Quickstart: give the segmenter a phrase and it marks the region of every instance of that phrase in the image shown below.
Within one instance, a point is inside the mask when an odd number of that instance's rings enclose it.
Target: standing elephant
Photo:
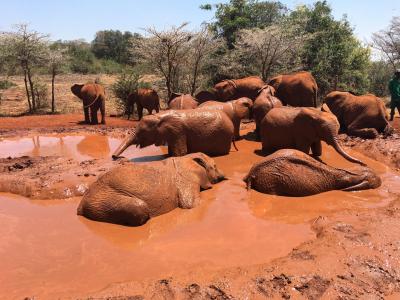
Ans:
[[[359,190],[377,188],[381,185],[381,180],[369,167],[358,167],[351,171],[331,167],[319,161],[300,151],[292,149],[281,149],[267,157],[253,166],[244,180],[247,184],[248,189],[252,188],[262,193],[285,196],[308,196],[332,190],[354,191]]]
[[[97,113],[99,109],[101,113],[101,124],[105,124],[105,100],[106,100],[104,87],[98,84],[94,83],[95,84],[74,84],[71,88],[71,92],[76,96],[82,100],[83,104],[84,115],[86,124],[98,124]],[[89,109],[90,111],[90,117],[89,114]]]
[[[139,120],[141,120],[143,116],[143,109],[145,108],[151,116],[153,109],[158,113],[160,108],[159,99],[157,92],[154,89],[140,88],[138,90],[132,93],[128,97],[128,119],[129,119],[134,110],[134,105],[136,102],[138,112]]]
[[[203,102],[216,100],[217,98],[215,94],[215,91],[203,91],[205,90],[198,92],[195,96],[196,101],[199,103],[203,103]]]
[[[252,100],[246,97],[242,97],[242,98],[224,103],[216,101],[208,101],[203,103],[198,106],[198,109],[203,109],[220,110],[224,111],[231,120],[234,126],[234,133],[235,139],[240,139],[240,128],[241,120],[250,118],[252,108],[253,104]]]
[[[311,73],[304,71],[295,73],[283,75],[279,75],[271,79],[267,84],[274,87],[276,91],[276,97],[280,99],[284,105],[289,105],[295,107],[317,107],[317,101],[318,87],[314,77],[313,77]]]
[[[174,156],[182,156],[188,153],[201,152],[212,156],[224,155],[229,153],[234,131],[233,123],[223,111],[207,110],[195,110],[184,110],[176,111],[172,110],[158,114],[149,116],[145,116],[137,126],[135,131],[120,145],[113,155],[114,160],[119,157],[123,151],[131,145],[138,145],[142,148],[154,144],[158,146],[164,145],[167,141],[169,155]]]
[[[119,166],[104,174],[90,186],[80,202],[77,213],[90,219],[99,221],[131,226],[139,226],[146,223],[151,218],[166,213],[176,208],[190,209],[200,204],[200,189],[210,189],[216,183],[224,179],[224,175],[217,167],[213,159],[202,153],[195,153],[176,158],[168,158],[162,161],[143,163],[129,163]]]
[[[256,133],[259,138],[259,130],[261,122],[265,116],[272,108],[277,107],[282,107],[282,103],[279,99],[275,97],[275,89],[271,86],[265,85],[260,91],[257,97],[254,102],[253,109],[253,117],[255,121],[256,125]]]
[[[386,135],[391,134],[393,130],[389,123],[385,105],[383,101],[374,95],[370,94],[359,96],[354,95],[348,92],[335,91],[328,94],[321,109],[326,111],[331,112],[336,116],[339,122],[341,130],[349,135],[358,136],[364,138],[377,138],[380,132]]]
[[[364,165],[361,161],[352,157],[343,150],[339,143],[338,138],[339,124],[336,118],[333,114],[321,111],[315,108],[304,108],[283,107],[270,109],[270,111],[261,122],[260,131],[263,152],[272,153],[280,149],[296,149],[308,154],[311,149],[314,156],[320,156],[322,153],[322,148],[321,141],[325,141],[329,145],[333,146],[336,151],[347,160]]]
[[[167,106],[171,109],[177,110],[190,109],[196,109],[199,103],[189,94],[173,94],[173,99],[172,97]]]
[[[259,91],[265,84],[261,78],[257,76],[250,76],[252,77],[247,77],[240,79],[235,79],[223,80],[222,82],[218,83],[214,86],[215,94],[217,96],[217,100],[224,102],[231,100],[237,99],[243,97],[247,97],[253,100],[257,97]]]

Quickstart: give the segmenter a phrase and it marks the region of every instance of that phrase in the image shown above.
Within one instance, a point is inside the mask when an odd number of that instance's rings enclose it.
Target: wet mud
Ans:
[[[323,295],[329,297],[361,297],[367,293],[374,299],[400,289],[398,250],[400,204],[397,198],[400,192],[399,175],[386,165],[356,151],[349,151],[351,155],[364,161],[382,177],[382,185],[379,189],[354,192],[332,191],[313,196],[296,198],[267,195],[247,190],[242,179],[254,163],[262,159],[256,152],[262,145],[246,138],[236,142],[240,151],[232,149],[229,155],[215,158],[218,167],[224,171],[228,179],[201,193],[202,204],[191,210],[178,209],[152,219],[143,226],[133,228],[91,221],[75,214],[82,193],[78,191],[64,196],[65,186],[72,190],[81,184],[87,186],[114,165],[125,161],[114,162],[109,158],[120,142],[119,138],[98,134],[78,132],[72,134],[45,135],[33,135],[20,138],[10,137],[0,140],[0,183],[5,182],[5,178],[13,178],[15,186],[23,186],[23,181],[34,187],[29,193],[8,189],[15,194],[0,193],[0,256],[7,259],[0,260],[0,298],[17,299],[32,297],[39,299],[73,299],[125,297],[178,299],[246,299],[273,297],[317,299]],[[123,154],[136,163],[162,159],[166,152],[165,148],[152,147],[141,149],[131,147]],[[330,147],[323,145],[323,161],[336,167],[349,168],[354,166],[342,158]],[[242,135],[252,130],[252,124],[244,124]],[[47,180],[49,189],[39,185]],[[0,184],[1,191],[8,191],[4,186]]]

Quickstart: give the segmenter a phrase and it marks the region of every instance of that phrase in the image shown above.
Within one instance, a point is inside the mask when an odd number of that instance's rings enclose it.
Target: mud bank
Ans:
[[[254,153],[261,145],[246,138],[237,142],[239,151],[232,150],[230,155],[214,158],[229,179],[201,193],[202,204],[191,210],[178,209],[153,219],[143,226],[132,228],[90,221],[75,214],[80,197],[74,197],[61,200],[32,200],[10,194],[0,194],[0,254],[4,259],[0,260],[0,298],[17,299],[32,297],[39,299],[109,299],[113,297],[181,299],[249,299],[271,297],[316,299],[320,297],[346,299],[366,296],[377,299],[400,289],[398,250],[400,202],[397,198],[400,192],[400,179],[397,173],[385,165],[354,151],[349,153],[364,161],[380,175],[383,183],[379,189],[354,192],[333,191],[309,197],[293,198],[266,195],[246,190],[242,179],[253,164],[263,158]],[[117,163],[110,160],[110,155],[121,141],[117,138],[78,131],[71,134],[46,135],[27,130],[27,137],[4,138],[0,143],[0,165],[3,171],[0,175],[19,180],[17,186],[30,181],[37,192],[57,198],[61,194],[51,193],[51,187],[62,193],[66,186],[93,182],[100,175]],[[140,149],[132,147],[123,155],[136,162],[162,159],[166,149],[155,147]],[[342,158],[330,147],[323,145],[323,161],[336,167],[349,168],[354,166]],[[245,124],[242,135],[252,130],[252,124]],[[49,189],[39,184],[50,181]],[[35,193],[27,194],[21,193],[34,199]]]

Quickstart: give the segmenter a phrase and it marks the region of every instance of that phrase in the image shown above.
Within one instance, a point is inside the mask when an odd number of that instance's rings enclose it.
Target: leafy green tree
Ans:
[[[393,68],[391,63],[383,60],[377,61],[372,61],[369,72],[370,84],[369,91],[378,96],[383,97],[388,96],[389,93],[388,88],[388,83],[393,75]]]
[[[231,0],[227,3],[220,3],[215,5],[216,10],[215,15],[216,22],[210,24],[211,29],[217,34],[217,36],[225,38],[229,48],[232,49],[235,41],[238,30],[242,29],[255,28],[253,27],[264,28],[278,22],[285,14],[287,10],[285,6],[281,2],[277,1],[239,0]],[[210,10],[214,7],[208,3],[199,7],[202,9]]]

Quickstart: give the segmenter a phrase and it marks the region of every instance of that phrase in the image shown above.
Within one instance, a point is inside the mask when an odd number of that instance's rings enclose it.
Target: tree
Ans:
[[[55,111],[55,79],[56,75],[60,74],[66,62],[66,57],[65,50],[61,49],[58,47],[51,47],[49,48],[48,59],[48,66],[52,77],[51,86],[51,95],[52,93],[51,102],[51,110],[53,114]]]
[[[146,31],[149,36],[133,43],[131,53],[133,56],[137,57],[150,66],[156,72],[163,76],[167,87],[168,97],[179,88],[179,71],[182,64],[185,60],[187,53],[187,45],[193,36],[188,31],[184,30],[187,23],[185,23],[178,27],[172,27],[171,29],[163,31],[159,31],[152,27],[146,29]]]
[[[285,14],[287,10],[285,6],[281,2],[277,1],[239,0],[230,0],[229,3],[220,3],[215,5],[216,11],[215,16],[216,21],[210,25],[212,30],[217,34],[217,36],[225,38],[226,43],[231,50],[236,39],[236,33],[241,29],[256,28],[264,28],[278,22]],[[211,10],[213,5],[206,4],[199,7],[202,9]]]
[[[373,46],[377,49],[383,53],[386,58],[393,67],[394,69],[400,66],[400,17],[398,16],[392,19],[390,24],[388,28],[380,31],[372,35]]]
[[[378,61],[373,61],[370,68],[369,72],[370,84],[369,91],[378,96],[379,97],[383,97],[388,96],[388,83],[393,75],[393,66],[388,62],[384,60],[380,60]]]
[[[250,74],[259,74],[265,82],[271,75],[271,73],[277,73],[295,69],[299,63],[300,53],[306,39],[306,35],[299,34],[297,28],[287,22],[282,22],[278,24],[268,26],[263,29],[257,28],[240,30],[237,35],[234,51],[242,65],[248,69]]]
[[[12,32],[6,32],[2,33],[2,39],[1,37],[3,51],[5,52],[5,57],[8,62],[21,68],[23,72],[26,93],[30,112],[36,112],[36,98],[34,90],[33,73],[35,68],[44,65],[46,60],[47,35],[44,35],[38,32],[29,30],[27,24],[20,24],[16,26],[16,31]]]

